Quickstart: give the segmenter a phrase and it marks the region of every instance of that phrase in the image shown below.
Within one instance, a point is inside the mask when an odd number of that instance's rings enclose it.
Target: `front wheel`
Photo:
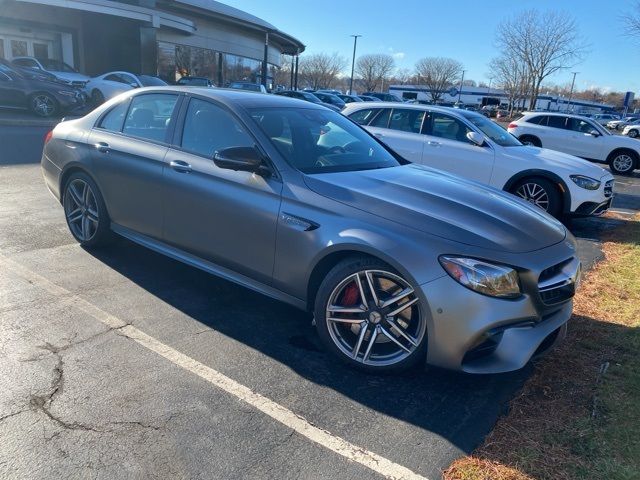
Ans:
[[[341,262],[330,271],[320,286],[316,299],[314,313],[319,336],[329,351],[342,361],[359,369],[377,373],[405,370],[425,358],[427,343],[427,332],[424,307],[417,293],[411,285],[388,265],[378,260],[364,257],[354,257]]]
[[[631,130],[628,132],[628,136],[632,138],[634,138],[638,137],[638,130]]]
[[[93,247],[106,243],[110,238],[110,222],[104,202],[96,184],[89,176],[82,172],[72,173],[66,183],[63,196],[63,206],[68,227],[74,237],[82,246]]]
[[[521,180],[511,189],[511,193],[542,209],[551,215],[557,218],[561,214],[562,200],[559,191],[553,183],[543,178],[530,178]]]
[[[629,151],[619,151],[610,155],[608,161],[610,168],[612,172],[621,175],[630,175],[636,167],[637,160],[637,156],[633,152]]]
[[[91,94],[91,99],[94,106],[98,106],[105,102],[105,98],[101,91],[97,89],[94,89]]]
[[[55,115],[59,110],[57,101],[53,96],[47,93],[38,93],[33,95],[30,99],[29,106],[32,112],[41,117],[51,117]]]

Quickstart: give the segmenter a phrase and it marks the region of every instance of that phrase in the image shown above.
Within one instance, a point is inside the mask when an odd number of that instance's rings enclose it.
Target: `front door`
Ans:
[[[490,183],[494,165],[495,151],[490,147],[476,145],[466,137],[467,133],[473,131],[465,123],[450,115],[438,112],[429,112],[428,117],[424,122],[423,131],[423,164],[469,179],[486,184]]]
[[[569,117],[566,126],[570,140],[566,142],[564,152],[573,155],[586,158],[598,159],[603,157],[602,152],[604,145],[602,134],[594,124],[585,119]],[[593,131],[597,132],[597,135],[592,135]]]
[[[176,106],[179,98],[177,94],[152,93],[134,96],[130,102],[125,101],[113,108],[90,133],[89,146],[93,149],[94,171],[112,221],[117,224],[154,238],[160,239],[162,235],[163,211],[163,197],[162,186],[164,162],[168,148],[167,144],[171,126],[176,114]]]
[[[282,184],[280,180],[252,173],[218,168],[213,161],[214,152],[231,147],[252,147],[256,142],[235,116],[223,107],[209,101],[194,97],[189,101],[179,146],[169,150],[167,157],[168,166],[165,171],[165,220],[164,237],[166,242],[199,257],[253,278],[264,283],[271,283],[274,260],[277,221],[280,207]]]

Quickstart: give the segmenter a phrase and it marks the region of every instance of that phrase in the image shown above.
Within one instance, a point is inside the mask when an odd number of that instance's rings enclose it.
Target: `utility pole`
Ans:
[[[462,74],[460,82],[459,90],[458,91],[458,99],[457,103],[459,104],[461,100],[461,92],[463,84],[464,79],[464,75],[466,71],[467,70],[462,70]]]
[[[572,72],[573,76],[572,82],[570,90],[570,93],[567,105],[566,111],[568,111],[572,98],[574,87],[576,75],[580,72]]]
[[[357,43],[357,39],[363,35],[349,35],[354,38],[354,45],[353,50],[352,65],[350,81],[349,94],[352,95],[353,93],[353,84],[354,74],[355,62]]]

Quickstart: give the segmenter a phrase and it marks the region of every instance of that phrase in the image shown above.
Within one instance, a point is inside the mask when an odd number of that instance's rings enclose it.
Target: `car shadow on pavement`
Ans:
[[[464,452],[470,453],[491,429],[499,415],[504,413],[507,404],[531,373],[531,364],[517,372],[499,375],[476,376],[423,367],[395,376],[366,374],[344,366],[324,351],[316,334],[310,314],[157,254],[124,239],[118,239],[113,246],[89,252],[95,257],[159,299],[204,325],[270,357],[313,383],[330,388],[364,406],[443,437]],[[317,409],[332,408],[318,400]],[[346,412],[337,415],[350,415]]]

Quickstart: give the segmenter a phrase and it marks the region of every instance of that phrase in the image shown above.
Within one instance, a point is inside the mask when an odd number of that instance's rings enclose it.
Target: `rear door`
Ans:
[[[421,163],[424,141],[423,135],[420,133],[425,115],[425,111],[420,109],[396,108],[392,108],[388,120],[386,117],[381,119],[382,124],[387,123],[387,128],[379,127],[375,127],[374,134],[404,158],[412,162]]]
[[[567,117],[558,115],[547,115],[545,119],[540,123],[539,132],[539,137],[542,143],[542,147],[565,152],[567,151],[567,144],[570,140],[571,135],[569,131],[566,127],[567,121]]]
[[[486,184],[490,182],[493,170],[495,155],[494,149],[489,146],[480,147],[469,140],[465,135],[473,130],[458,118],[444,113],[430,111],[423,125],[423,133],[424,145],[422,163],[435,168]]]
[[[165,156],[168,150],[168,141],[172,133],[180,97],[174,93],[148,93],[139,95],[117,105],[101,118],[90,134],[89,141],[93,148],[94,170],[112,221],[120,225],[159,240],[162,235],[163,213],[163,194],[162,185]]]

